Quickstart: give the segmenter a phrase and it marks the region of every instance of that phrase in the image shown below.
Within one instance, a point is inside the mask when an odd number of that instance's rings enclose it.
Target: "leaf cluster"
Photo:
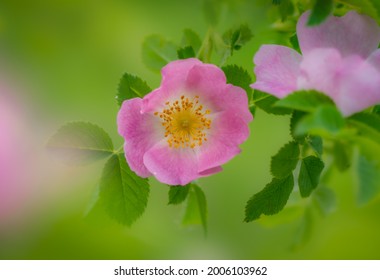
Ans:
[[[302,198],[309,197],[319,184],[320,177],[324,167],[324,164],[320,157],[316,155],[312,155],[301,157],[301,144],[296,141],[291,141],[282,147],[271,159],[271,171],[273,178],[271,182],[267,184],[265,188],[259,192],[253,195],[247,203],[245,213],[245,221],[250,222],[260,218],[261,214],[268,215],[274,215],[281,211],[285,206],[291,194],[294,190],[295,183],[294,180],[294,171],[300,162],[301,167],[298,176],[298,187]]]
[[[152,35],[146,38],[142,46],[143,61],[148,68],[154,72],[158,72],[168,63],[177,59],[197,58],[207,63],[211,62],[214,52],[220,56],[219,63],[220,66],[224,65],[229,57],[233,55],[235,51],[240,50],[244,45],[250,41],[253,36],[251,30],[248,25],[244,24],[237,27],[229,29],[224,32],[222,36],[213,29],[210,28],[202,41],[197,33],[190,29],[185,29],[180,43],[177,44],[159,35]]]
[[[357,202],[362,205],[374,199],[380,192],[380,117],[378,113],[378,106],[374,106],[371,112],[362,112],[347,118],[344,118],[331,99],[321,93],[314,91],[298,91],[280,100],[275,99],[263,105],[262,101],[271,98],[267,94],[259,92],[254,94],[254,101],[256,105],[270,113],[280,114],[276,109],[287,109],[286,113],[291,115],[290,130],[293,140],[281,148],[271,161],[271,172],[274,178],[263,190],[255,194],[247,203],[245,221],[249,222],[257,219],[262,215],[273,215],[283,209],[290,196],[294,186],[291,179],[294,175],[298,175],[297,185],[301,198],[307,198],[316,193],[318,186],[327,182],[321,180],[325,166],[323,155],[334,158],[331,166],[342,172],[353,166],[358,184]],[[332,202],[331,195],[319,195],[315,197],[323,210]],[[324,149],[324,142],[328,144]]]
[[[346,14],[349,10],[355,10],[360,13],[368,15],[380,23],[380,2],[377,0],[314,0],[310,1],[298,0],[272,0],[273,7],[272,12],[276,14],[275,20],[277,20],[273,26],[276,29],[281,32],[295,32],[295,25],[300,15],[304,12],[310,10],[310,15],[307,22],[308,26],[315,26],[321,24],[332,14],[339,16]]]

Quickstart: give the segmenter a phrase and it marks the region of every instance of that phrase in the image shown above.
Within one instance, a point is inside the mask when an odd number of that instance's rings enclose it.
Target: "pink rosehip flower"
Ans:
[[[0,81],[0,233],[4,225],[9,223],[23,210],[31,190],[32,172],[30,167],[27,162],[30,161],[27,142],[29,141],[25,132],[25,114],[13,95],[9,94],[10,90]]]
[[[261,47],[254,57],[256,81],[251,87],[268,93],[280,98],[282,98],[295,91],[313,89],[320,91],[331,97],[344,115],[348,116],[374,105],[380,103],[380,52],[378,48],[380,40],[380,28],[374,20],[365,15],[361,15],[353,10],[342,17],[330,16],[325,22],[318,26],[310,27],[306,25],[310,12],[304,13],[300,18],[297,25],[297,33],[302,55],[290,48],[276,45],[265,45]]]
[[[223,72],[215,65],[205,64],[197,59],[192,58],[170,62],[161,70],[163,78],[160,87],[154,90],[143,98],[136,98],[124,101],[118,115],[117,121],[119,134],[125,138],[124,152],[130,168],[138,175],[144,177],[155,176],[159,181],[171,185],[184,185],[200,177],[207,176],[222,171],[221,165],[227,162],[240,152],[238,146],[244,142],[249,135],[248,123],[253,119],[249,111],[247,95],[243,89],[226,83],[226,78]]]

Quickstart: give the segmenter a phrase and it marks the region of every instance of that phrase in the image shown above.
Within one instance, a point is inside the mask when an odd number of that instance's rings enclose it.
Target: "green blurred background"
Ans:
[[[243,222],[245,202],[256,192],[262,189],[270,180],[269,167],[270,157],[291,138],[288,132],[289,118],[269,115],[259,109],[251,126],[251,137],[242,147],[243,152],[224,167],[224,172],[198,181],[208,198],[209,220],[208,234],[206,238],[200,226],[185,227],[181,223],[185,205],[168,206],[167,187],[152,179],[150,200],[145,213],[131,228],[124,227],[108,219],[101,209],[96,209],[86,216],[87,208],[101,171],[101,163],[75,174],[78,182],[69,186],[57,181],[57,186],[65,189],[50,200],[40,202],[39,210],[29,214],[25,220],[13,228],[0,228],[0,259],[380,259],[380,202],[376,201],[364,207],[358,208],[355,201],[355,190],[349,170],[344,175],[334,171],[330,185],[337,194],[337,210],[328,216],[313,218],[309,240],[297,245],[302,218],[291,218],[287,212],[248,224]],[[141,46],[145,37],[152,34],[160,34],[176,42],[180,42],[184,28],[191,28],[204,37],[208,27],[202,11],[203,4],[201,0],[188,1],[70,0],[57,0],[13,1],[3,0],[0,4],[0,69],[12,76],[29,96],[42,119],[52,121],[52,125],[57,127],[65,121],[86,120],[103,126],[114,140],[116,146],[122,145],[122,138],[118,136],[115,119],[118,109],[114,98],[119,80],[125,71],[143,77],[153,89],[160,84],[160,74],[149,71],[142,62]],[[252,28],[255,37],[227,62],[240,65],[252,73],[252,57],[261,44],[272,43],[285,44],[286,36],[271,29],[271,1],[238,1],[224,5],[220,23],[215,29],[220,32],[245,22]]]

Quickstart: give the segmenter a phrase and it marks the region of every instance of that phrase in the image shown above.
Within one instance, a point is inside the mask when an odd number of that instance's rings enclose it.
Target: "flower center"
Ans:
[[[162,125],[165,129],[165,136],[170,147],[179,148],[183,148],[188,147],[193,148],[197,146],[201,146],[207,139],[206,130],[210,129],[211,125],[211,119],[206,117],[212,111],[208,110],[204,110],[203,105],[200,104],[199,100],[199,96],[196,96],[191,100],[187,97],[181,95],[180,99],[173,102],[165,102],[166,107],[160,112],[155,112],[154,115],[159,116],[162,122]]]

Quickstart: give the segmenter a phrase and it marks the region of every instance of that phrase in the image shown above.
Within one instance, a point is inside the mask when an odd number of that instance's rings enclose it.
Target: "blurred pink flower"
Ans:
[[[123,103],[118,115],[118,131],[125,139],[124,149],[127,161],[131,169],[143,178],[153,175],[160,181],[170,185],[184,185],[200,177],[207,176],[221,171],[221,165],[227,162],[240,152],[238,145],[244,142],[249,135],[248,123],[253,119],[249,111],[247,95],[243,89],[226,83],[226,78],[222,70],[211,64],[205,64],[195,58],[171,62],[162,69],[162,82],[160,87],[154,90],[143,98],[134,98]]]
[[[265,45],[261,47],[254,57],[256,81],[251,87],[268,93],[281,99],[296,90],[313,89],[323,92],[335,101],[337,106],[346,117],[374,105],[380,103],[380,52],[378,48],[380,40],[380,28],[374,20],[367,16],[352,11],[341,17],[330,16],[325,22],[318,26],[310,27],[306,25],[310,12],[304,13],[299,20],[297,26],[297,33],[302,55],[290,48],[276,45]]]
[[[32,169],[27,162],[28,154],[26,144],[26,138],[24,113],[14,97],[8,92],[10,91],[3,86],[0,90],[0,225],[13,217],[17,216],[16,212],[21,211],[27,198],[30,193],[28,188],[31,184],[31,175]]]

